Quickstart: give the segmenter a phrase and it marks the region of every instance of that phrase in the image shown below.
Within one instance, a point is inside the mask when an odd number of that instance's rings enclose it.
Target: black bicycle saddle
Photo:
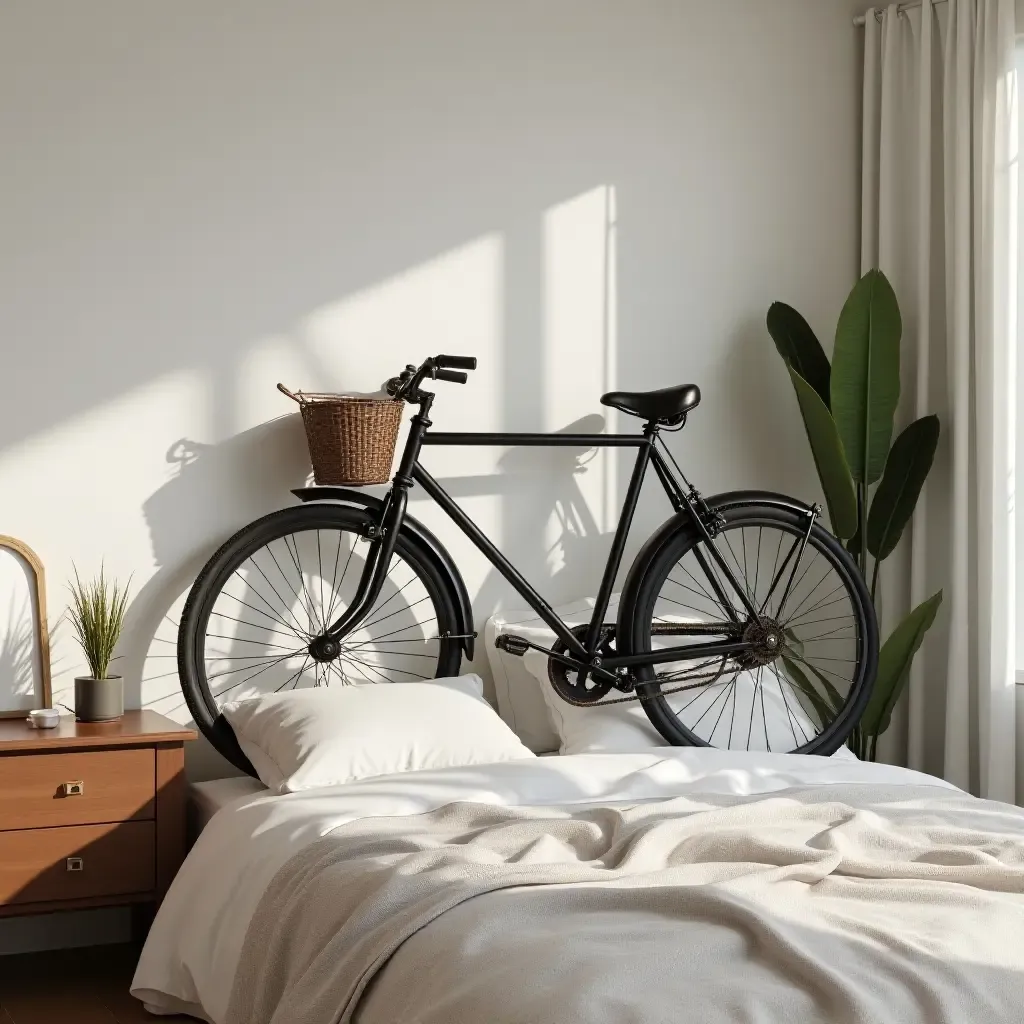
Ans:
[[[697,385],[684,385],[676,387],[646,392],[613,392],[603,395],[600,400],[601,404],[642,418],[649,421],[670,422],[676,420],[698,406],[701,400],[701,394]]]

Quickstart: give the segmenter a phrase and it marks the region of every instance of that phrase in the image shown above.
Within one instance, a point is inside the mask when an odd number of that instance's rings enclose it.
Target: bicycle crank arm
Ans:
[[[518,657],[522,657],[531,649],[547,655],[549,659],[579,671],[586,671],[593,677],[609,683],[619,684],[621,680],[617,674],[602,667],[612,660],[596,656],[589,664],[568,655],[556,652],[518,636],[511,634],[502,634],[495,638],[494,645],[498,649]]]

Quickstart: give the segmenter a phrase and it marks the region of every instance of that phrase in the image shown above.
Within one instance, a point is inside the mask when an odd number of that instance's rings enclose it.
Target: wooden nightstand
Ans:
[[[159,904],[185,856],[185,807],[184,744],[196,734],[152,711],[127,711],[119,722],[96,724],[79,723],[64,714],[57,729],[35,730],[22,721],[0,721],[0,917],[124,904]]]

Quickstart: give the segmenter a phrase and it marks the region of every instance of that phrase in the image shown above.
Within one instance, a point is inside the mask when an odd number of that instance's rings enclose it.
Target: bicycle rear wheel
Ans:
[[[183,692],[195,722],[219,750],[240,769],[255,774],[219,710],[224,703],[249,696],[310,686],[408,682],[458,674],[461,656],[458,621],[451,583],[409,536],[400,533],[383,588],[360,624],[333,648],[314,643],[351,603],[369,551],[365,538],[370,519],[363,510],[341,505],[317,503],[281,510],[244,527],[221,547],[202,570],[185,603],[178,634],[178,660]]]
[[[686,523],[650,556],[637,591],[622,651],[631,654],[715,639],[715,635],[689,636],[679,631],[694,627],[755,644],[752,652],[698,662],[685,660],[639,669],[637,692],[650,720],[669,743],[746,750],[830,754],[843,744],[865,710],[877,668],[878,636],[873,607],[860,572],[837,540],[817,525],[807,534],[807,514],[748,499],[721,510],[726,524],[713,542],[763,618],[761,624],[754,621],[710,554],[707,542]]]

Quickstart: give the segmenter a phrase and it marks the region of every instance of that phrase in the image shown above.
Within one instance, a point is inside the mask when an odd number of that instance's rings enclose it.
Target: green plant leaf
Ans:
[[[872,694],[860,723],[861,730],[867,735],[878,736],[885,732],[890,724],[892,712],[902,693],[908,679],[913,660],[934,620],[941,604],[943,595],[941,590],[913,610],[896,628],[882,647],[879,655],[878,670]]]
[[[827,408],[831,406],[830,386],[831,367],[822,347],[812,329],[802,315],[792,307],[784,303],[776,302],[771,306],[767,315],[767,328],[783,360],[809,383]]]
[[[854,536],[845,542],[845,546],[848,552],[855,560],[859,559],[861,552],[861,531],[859,527]]]
[[[824,729],[834,720],[836,712],[793,660],[783,654],[781,659],[786,673],[795,689],[806,696],[819,720],[820,729]],[[806,713],[806,708],[801,705],[801,709]]]
[[[833,710],[833,717],[839,713],[846,702],[834,685],[820,670],[816,668],[804,659],[801,662],[802,667],[808,670],[822,685],[826,693],[826,697]]]
[[[848,538],[857,531],[858,523],[856,495],[853,482],[836,426],[828,410],[814,389],[790,366],[789,371],[797,396],[815,464],[828,507],[830,522],[834,533],[841,538]]]
[[[876,559],[883,560],[892,553],[913,513],[925,481],[931,469],[940,434],[940,425],[937,416],[931,415],[915,421],[902,432],[892,446],[881,481],[873,499],[867,525],[867,545],[870,552]]]
[[[893,430],[893,421],[900,394],[900,346],[902,323],[897,298],[887,278],[877,269],[868,272],[854,288],[842,312],[837,329],[831,376],[831,410],[854,481],[870,485],[881,477],[885,465]]]
[[[784,634],[786,638],[786,648],[794,652],[797,658],[804,658],[804,643],[798,639],[792,629],[784,629]]]

